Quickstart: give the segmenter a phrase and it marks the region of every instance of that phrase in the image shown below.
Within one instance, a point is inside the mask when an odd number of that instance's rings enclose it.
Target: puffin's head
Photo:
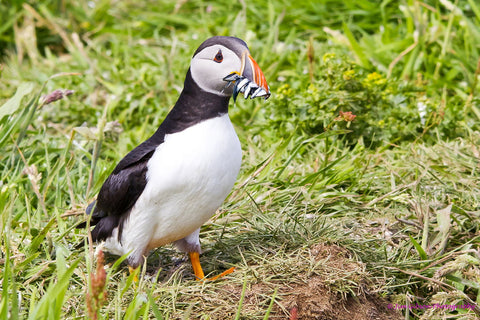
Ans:
[[[270,91],[263,73],[256,62],[252,57],[246,44],[243,40],[234,37],[220,36],[215,36],[204,41],[196,51],[193,56],[190,67],[192,78],[202,90],[222,96],[233,96],[235,99],[239,92],[243,92],[246,98],[265,97],[266,100],[270,95]]]

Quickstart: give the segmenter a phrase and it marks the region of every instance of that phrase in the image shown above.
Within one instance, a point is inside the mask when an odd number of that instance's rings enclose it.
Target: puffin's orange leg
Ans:
[[[206,280],[211,281],[216,280],[228,274],[232,273],[235,269],[235,267],[233,267],[225,271],[218,275],[211,278],[205,279],[204,273],[199,260],[199,253],[197,252],[190,252],[189,254],[191,261],[194,273],[198,281],[199,280]]]
[[[138,267],[136,268],[134,268],[130,266],[128,266],[128,269],[130,274],[134,274],[134,278],[133,279],[136,284],[139,280],[137,274]]]
[[[198,281],[199,280],[203,280],[205,276],[202,268],[200,264],[199,257],[199,253],[197,252],[190,252],[189,254],[193,269],[195,275]]]

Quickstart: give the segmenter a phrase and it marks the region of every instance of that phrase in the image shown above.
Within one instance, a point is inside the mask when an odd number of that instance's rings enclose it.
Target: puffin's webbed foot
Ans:
[[[236,267],[233,267],[211,278],[205,278],[204,273],[199,260],[199,253],[197,252],[189,252],[189,254],[191,261],[194,273],[196,277],[197,281],[213,281],[218,279],[224,276],[234,272],[235,268]]]
[[[139,282],[138,273],[140,269],[141,268],[137,267],[135,268],[129,265],[128,268],[130,276],[131,275],[133,274],[134,275],[133,280],[136,284],[137,283]]]

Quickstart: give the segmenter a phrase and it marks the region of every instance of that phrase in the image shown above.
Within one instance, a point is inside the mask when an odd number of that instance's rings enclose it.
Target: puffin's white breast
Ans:
[[[123,251],[136,250],[142,241],[149,249],[184,238],[202,225],[212,216],[228,195],[236,180],[241,165],[241,146],[227,113],[221,116],[201,122],[180,132],[166,135],[163,143],[158,146],[148,163],[147,180],[146,187],[133,208],[128,219],[124,225],[122,236]]]

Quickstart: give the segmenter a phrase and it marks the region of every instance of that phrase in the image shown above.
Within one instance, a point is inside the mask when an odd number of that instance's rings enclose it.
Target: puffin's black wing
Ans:
[[[92,240],[96,241],[100,241],[110,237],[114,229],[118,226],[118,238],[120,242],[122,231],[122,226],[130,211],[143,191],[147,183],[146,179],[147,165],[156,148],[163,142],[163,133],[159,137],[158,133],[138,146],[124,157],[117,165],[102,186],[98,195],[95,203],[90,204],[86,214],[91,214],[90,225],[96,225],[92,232]],[[82,224],[78,227],[83,227],[87,224]],[[92,213],[92,205],[94,207]]]

